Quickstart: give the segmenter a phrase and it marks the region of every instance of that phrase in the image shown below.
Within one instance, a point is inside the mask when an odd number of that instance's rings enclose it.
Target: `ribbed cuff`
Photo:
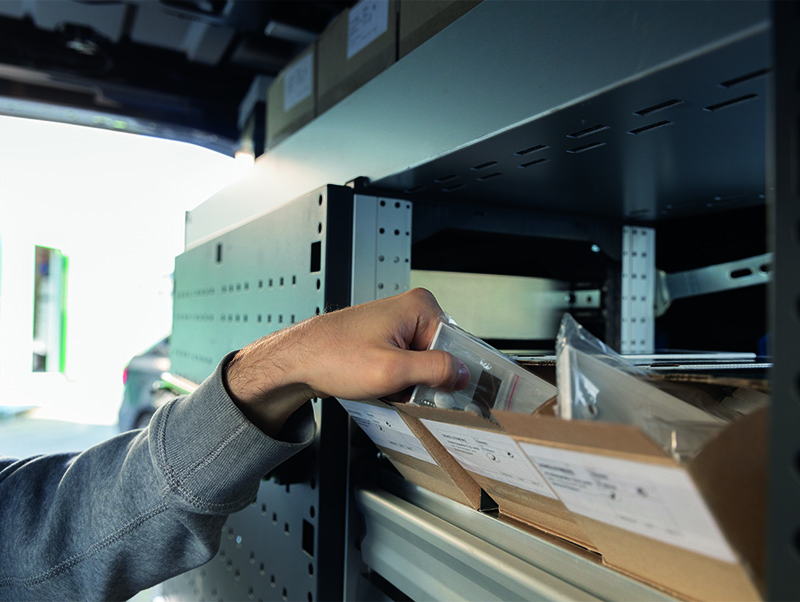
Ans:
[[[316,430],[311,403],[305,404],[292,415],[276,440],[266,435],[244,416],[227,393],[223,383],[223,372],[233,353],[224,358],[210,377],[191,395],[171,401],[157,411],[150,425],[150,454],[165,479],[165,492],[168,497],[177,497],[180,504],[189,506],[192,511],[210,514],[226,514],[242,509],[254,499],[262,477],[284,461],[311,443]]]

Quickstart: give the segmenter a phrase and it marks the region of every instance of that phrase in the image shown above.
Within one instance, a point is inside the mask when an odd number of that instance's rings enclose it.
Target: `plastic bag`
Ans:
[[[673,383],[658,385],[648,380],[646,372],[627,361],[577,323],[572,316],[566,314],[562,320],[557,341],[558,416],[565,419],[595,420],[634,425],[638,427],[669,453],[682,457],[694,455],[712,437],[733,418],[722,411],[711,413],[704,405],[710,406],[715,402],[690,387],[683,387],[686,399],[680,399],[681,389]]]
[[[448,392],[421,385],[414,389],[409,403],[448,409],[469,411],[488,418],[492,409],[530,413],[557,394],[556,387],[526,370],[499,351],[453,324],[441,323],[429,348],[447,351],[459,359],[468,367],[470,374],[469,385],[462,391]]]

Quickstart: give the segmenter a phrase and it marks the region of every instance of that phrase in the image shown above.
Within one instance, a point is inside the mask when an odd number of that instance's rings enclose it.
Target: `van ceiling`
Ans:
[[[238,139],[237,111],[257,76],[263,76],[262,84],[270,80],[343,10],[355,3],[349,0],[1,0],[0,5],[0,101],[14,99],[120,115],[201,131],[230,140]]]

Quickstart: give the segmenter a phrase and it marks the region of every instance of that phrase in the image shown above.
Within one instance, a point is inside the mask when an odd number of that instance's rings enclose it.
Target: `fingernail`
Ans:
[[[458,390],[463,389],[469,384],[470,376],[469,370],[465,364],[461,363],[460,364],[458,375],[455,385],[455,389]]]

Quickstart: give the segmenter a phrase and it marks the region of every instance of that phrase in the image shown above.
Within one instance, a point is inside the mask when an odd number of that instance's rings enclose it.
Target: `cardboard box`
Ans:
[[[761,600],[763,588],[767,431],[767,409],[761,408],[725,427],[690,460],[677,461],[635,426],[602,422],[573,420],[499,412],[492,415],[524,451],[598,549],[607,565],[685,599],[703,600]],[[625,379],[634,377],[609,368],[607,375],[618,395],[625,395]]]
[[[396,0],[364,0],[340,14],[318,38],[318,113],[323,113],[396,62],[397,47],[397,9]]]
[[[312,44],[280,72],[267,91],[267,104],[266,145],[268,149],[273,147],[314,119],[317,115],[316,70],[317,53],[316,44]]]
[[[466,13],[479,4],[482,0],[399,0],[399,11],[398,58],[402,58]]]
[[[501,514],[522,522],[596,553],[597,548],[585,531],[575,520],[553,490],[527,458],[518,445],[499,425],[470,412],[410,405],[396,405],[401,414],[416,418],[484,490],[497,504]],[[536,415],[552,415],[552,402],[539,408]],[[540,418],[516,413],[507,414],[523,419],[536,420]]]
[[[417,420],[409,416],[401,416],[393,406],[379,401],[360,402],[340,400],[341,404],[353,419],[406,479],[422,487],[476,510],[486,509],[480,487],[444,448],[421,425]]]

